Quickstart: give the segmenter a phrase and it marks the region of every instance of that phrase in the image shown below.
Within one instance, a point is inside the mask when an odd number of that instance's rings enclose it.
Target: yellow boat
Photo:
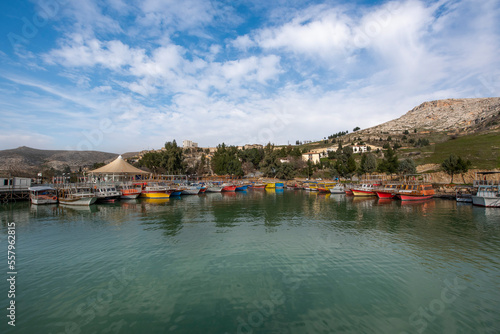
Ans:
[[[152,199],[166,199],[170,197],[170,194],[165,187],[160,186],[156,185],[148,185],[146,186],[145,186],[141,193],[140,197]]]
[[[276,183],[266,183],[266,184],[265,188],[268,189],[275,189],[276,187]]]

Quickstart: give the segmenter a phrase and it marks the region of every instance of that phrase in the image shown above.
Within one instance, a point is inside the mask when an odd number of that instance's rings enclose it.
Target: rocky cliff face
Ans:
[[[411,131],[415,129],[419,131],[448,131],[466,133],[486,129],[500,129],[500,98],[478,98],[476,99],[450,99],[425,102],[411,110],[401,117],[397,119],[358,132],[358,133],[371,134],[381,133],[385,132],[394,133],[402,132],[406,130]]]

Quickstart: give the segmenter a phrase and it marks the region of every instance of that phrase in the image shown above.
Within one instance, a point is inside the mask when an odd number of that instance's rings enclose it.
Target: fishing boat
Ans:
[[[383,189],[375,190],[375,192],[378,198],[383,199],[391,199],[396,198],[398,191],[401,186],[400,184],[386,184]]]
[[[28,189],[30,192],[30,200],[32,204],[40,205],[43,204],[54,204],[58,202],[57,190],[49,186],[37,186],[33,187],[29,187]]]
[[[329,189],[331,194],[344,194],[345,192],[345,186],[343,184],[339,183]]]
[[[276,187],[276,183],[272,182],[268,182],[270,183],[266,183],[265,188],[268,189],[275,189]]]
[[[59,203],[68,205],[81,206],[88,206],[94,204],[97,200],[97,196],[93,192],[91,186],[74,186],[76,187],[66,188],[60,189],[58,195]]]
[[[235,192],[236,188],[236,185],[230,184],[223,184],[222,186],[222,190],[220,191],[225,192]]]
[[[154,199],[162,199],[169,198],[171,194],[167,192],[167,188],[163,186],[161,186],[155,183],[145,183],[143,185],[140,197]]]
[[[248,185],[237,185],[235,189],[235,191],[246,191],[248,187]]]
[[[356,196],[376,196],[375,191],[376,186],[378,186],[378,184],[374,184],[364,183],[359,187],[353,188],[352,191],[353,195]]]
[[[284,187],[284,183],[280,182],[276,182],[278,183],[275,183],[275,188],[278,188],[283,189]]]
[[[210,183],[206,185],[206,192],[213,192],[218,193],[222,191],[222,186],[211,183]]]
[[[496,185],[487,184],[485,185],[479,185],[476,195],[472,196],[473,205],[485,207],[489,207],[500,208],[500,184]]]
[[[194,186],[184,186],[180,188],[182,190],[181,194],[184,195],[196,195],[200,193],[200,189],[198,187]]]
[[[405,184],[400,187],[397,194],[397,198],[403,201],[409,201],[424,200],[431,199],[435,193],[435,192],[431,184]]]
[[[266,185],[267,184],[261,183],[255,183],[254,185],[253,183],[252,189],[265,189]]]
[[[94,188],[94,192],[97,197],[97,202],[103,203],[108,202],[114,202],[120,199],[122,193],[115,188],[117,187],[110,185],[103,185],[99,186],[95,186]]]
[[[119,188],[119,190],[121,194],[120,198],[123,199],[134,199],[138,198],[141,194],[141,190],[139,187],[135,187],[131,185],[121,185]]]

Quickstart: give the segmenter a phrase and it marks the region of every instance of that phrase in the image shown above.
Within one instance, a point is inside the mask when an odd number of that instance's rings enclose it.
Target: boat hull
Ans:
[[[206,193],[207,192],[211,192],[215,193],[216,192],[220,192],[222,191],[222,187],[207,187]]]
[[[224,186],[221,191],[224,192],[235,192],[236,186]]]
[[[196,195],[200,193],[200,189],[184,189],[181,194],[184,195]]]
[[[374,191],[370,191],[360,190],[352,189],[352,194],[355,196],[361,197],[362,196],[376,196],[375,192]]]
[[[140,197],[150,199],[165,199],[170,197],[170,194],[169,194],[165,192],[142,192],[140,196]]]
[[[89,206],[93,204],[97,201],[97,197],[85,197],[81,198],[69,198],[59,199],[59,203],[68,205],[81,206]]]
[[[389,199],[396,198],[396,194],[389,192],[379,191],[377,191],[375,192],[378,198],[383,199]]]
[[[123,199],[137,199],[140,195],[140,193],[135,193],[137,194],[122,194],[120,198]]]
[[[37,205],[51,204],[55,204],[58,203],[58,199],[57,196],[52,196],[54,197],[46,198],[31,198],[31,203]]]
[[[414,201],[427,200],[433,198],[433,195],[406,195],[400,194],[396,197],[402,201]]]
[[[472,201],[473,205],[484,207],[489,207],[500,208],[500,197],[490,197],[476,196],[472,196]]]

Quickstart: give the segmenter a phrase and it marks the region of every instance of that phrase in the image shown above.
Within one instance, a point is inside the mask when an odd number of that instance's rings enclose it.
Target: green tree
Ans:
[[[144,166],[148,168],[154,172],[152,173],[157,173],[162,163],[161,154],[158,152],[148,152],[143,155],[143,156],[139,161],[139,166]]]
[[[177,146],[175,139],[173,142],[166,142],[164,151],[160,152],[161,158],[161,162],[160,166],[166,170],[168,174],[180,174],[184,173],[185,167],[183,160],[183,152],[182,148]]]
[[[416,165],[413,159],[409,158],[406,158],[400,162],[398,168],[398,172],[401,174],[417,174]]]
[[[379,164],[376,169],[380,172],[384,172],[388,174],[392,174],[397,172],[398,171],[399,163],[397,155],[396,155],[391,147],[389,147],[385,150],[384,154],[384,158]]]
[[[211,160],[212,168],[214,172],[219,175],[232,175],[241,176],[244,174],[242,168],[241,162],[238,156],[238,151],[237,147],[231,146],[227,147],[224,143],[217,146],[217,150]]]
[[[289,180],[294,178],[296,173],[295,169],[291,163],[281,163],[278,167],[276,173],[276,177],[280,179],[284,179]]]
[[[371,173],[375,171],[377,167],[376,159],[374,155],[371,153],[367,153],[362,155],[359,167],[357,172],[360,176],[367,173]]]
[[[264,150],[264,156],[260,164],[259,163],[260,170],[265,176],[270,177],[275,177],[278,170],[279,165],[278,156],[280,155],[280,151],[274,150],[274,145],[268,143]]]
[[[451,183],[453,183],[453,179],[455,174],[464,173],[466,173],[472,164],[469,160],[465,160],[460,157],[461,156],[456,156],[455,154],[451,154],[447,159],[445,159],[441,165],[443,169],[447,174],[451,176]]]

